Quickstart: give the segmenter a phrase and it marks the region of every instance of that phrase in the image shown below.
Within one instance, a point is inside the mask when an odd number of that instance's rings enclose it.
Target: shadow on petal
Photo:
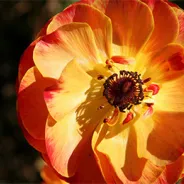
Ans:
[[[129,136],[126,149],[125,164],[122,170],[127,178],[127,179],[131,181],[135,181],[139,180],[142,175],[142,172],[146,163],[146,159],[140,158],[138,158],[137,151],[137,140],[136,133],[134,127],[131,127],[130,131],[128,136]]]
[[[184,122],[183,124],[184,117],[184,113],[157,111],[153,116],[154,124],[154,128],[150,134],[147,141],[147,150],[153,155],[162,160],[166,160],[170,162],[175,160],[183,153],[184,149],[184,133],[183,135],[184,129]]]

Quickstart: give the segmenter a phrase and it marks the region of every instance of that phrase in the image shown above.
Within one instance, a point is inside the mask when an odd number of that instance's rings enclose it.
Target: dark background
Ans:
[[[15,84],[20,56],[26,48],[32,41],[37,33],[50,17],[63,10],[66,6],[72,2],[72,0],[4,0],[0,0],[0,183],[39,183],[41,180],[39,173],[39,171],[41,164],[40,158],[37,152],[30,146],[28,144],[24,138],[17,122],[16,111],[16,103]],[[173,1],[184,8],[184,1]]]

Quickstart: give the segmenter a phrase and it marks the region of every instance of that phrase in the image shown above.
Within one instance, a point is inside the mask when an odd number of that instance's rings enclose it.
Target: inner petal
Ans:
[[[90,89],[91,85],[92,78],[85,72],[75,60],[70,61],[63,71],[59,80],[56,84],[46,89],[44,93],[44,98],[49,112],[53,118],[57,121],[61,119],[65,115],[74,109],[76,109],[85,99],[87,95],[87,90]]]

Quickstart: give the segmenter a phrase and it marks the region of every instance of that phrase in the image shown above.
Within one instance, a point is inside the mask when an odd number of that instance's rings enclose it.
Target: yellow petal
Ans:
[[[85,70],[91,70],[95,64],[100,62],[99,54],[96,46],[95,41],[94,35],[90,27],[85,23],[73,23],[62,26],[54,32],[49,35],[44,36],[36,45],[34,50],[33,57],[36,66],[43,76],[46,77],[54,78],[58,79],[60,76],[63,69],[69,61],[75,58],[78,62],[82,64],[82,65]]]
[[[80,106],[76,109],[64,116],[60,121],[56,122],[49,116],[46,127],[46,145],[47,151],[50,161],[52,165],[58,173],[64,176],[69,177],[75,173],[80,161],[83,157],[83,153],[85,153],[85,144],[89,144],[88,140],[89,141],[93,132],[95,128],[98,124],[101,118],[104,116],[108,109],[106,108],[99,110],[98,111],[98,107],[105,102],[103,99],[99,98],[95,100],[93,96],[89,96],[84,103],[80,104]]]
[[[104,57],[106,57],[110,58],[111,54],[112,34],[112,27],[110,19],[101,12],[95,8],[86,4],[74,4],[65,9],[64,11],[56,15],[53,19],[49,25],[47,29],[47,34],[51,33],[57,29],[61,26],[72,22],[83,22],[88,24],[91,28],[94,34],[95,41],[100,52]]]
[[[57,121],[59,120],[68,113],[79,106],[86,98],[87,94],[88,96],[87,90],[92,87],[91,82],[92,84],[92,79],[80,66],[75,60],[71,60],[73,61],[69,62],[63,71],[59,80],[57,84],[46,89],[44,93],[44,96],[48,110],[52,117]]]
[[[117,124],[113,127],[108,127],[108,124],[103,124],[97,128],[93,135],[92,143],[93,149],[98,161],[99,166],[105,179],[107,183],[143,183],[145,184],[154,182],[161,173],[165,167],[159,167],[155,166],[149,162],[142,158],[139,158],[137,154],[137,141],[135,129],[132,126],[126,127],[122,125],[117,126]]]
[[[184,92],[183,94],[184,88],[183,84],[184,78],[184,76],[181,77],[174,80],[169,81],[162,84],[159,92],[155,97],[155,105],[154,105],[156,109],[159,109],[164,111],[177,112],[184,112]]]

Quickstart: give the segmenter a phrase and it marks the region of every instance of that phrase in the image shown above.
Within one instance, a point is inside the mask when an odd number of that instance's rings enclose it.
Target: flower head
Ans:
[[[183,10],[165,0],[141,0],[83,0],[73,4],[52,18],[39,34],[37,38],[27,49],[22,56],[19,68],[18,85],[18,111],[19,121],[28,142],[36,149],[41,152],[44,159],[51,167],[42,172],[47,179],[48,171],[53,172],[52,177],[68,182],[76,182],[85,183],[89,182],[108,183],[161,183],[162,181],[175,183],[182,173],[183,167],[184,136],[183,132],[184,128],[184,88],[183,84],[184,76],[184,31],[183,27],[184,17]],[[171,171],[176,170],[170,176]]]

